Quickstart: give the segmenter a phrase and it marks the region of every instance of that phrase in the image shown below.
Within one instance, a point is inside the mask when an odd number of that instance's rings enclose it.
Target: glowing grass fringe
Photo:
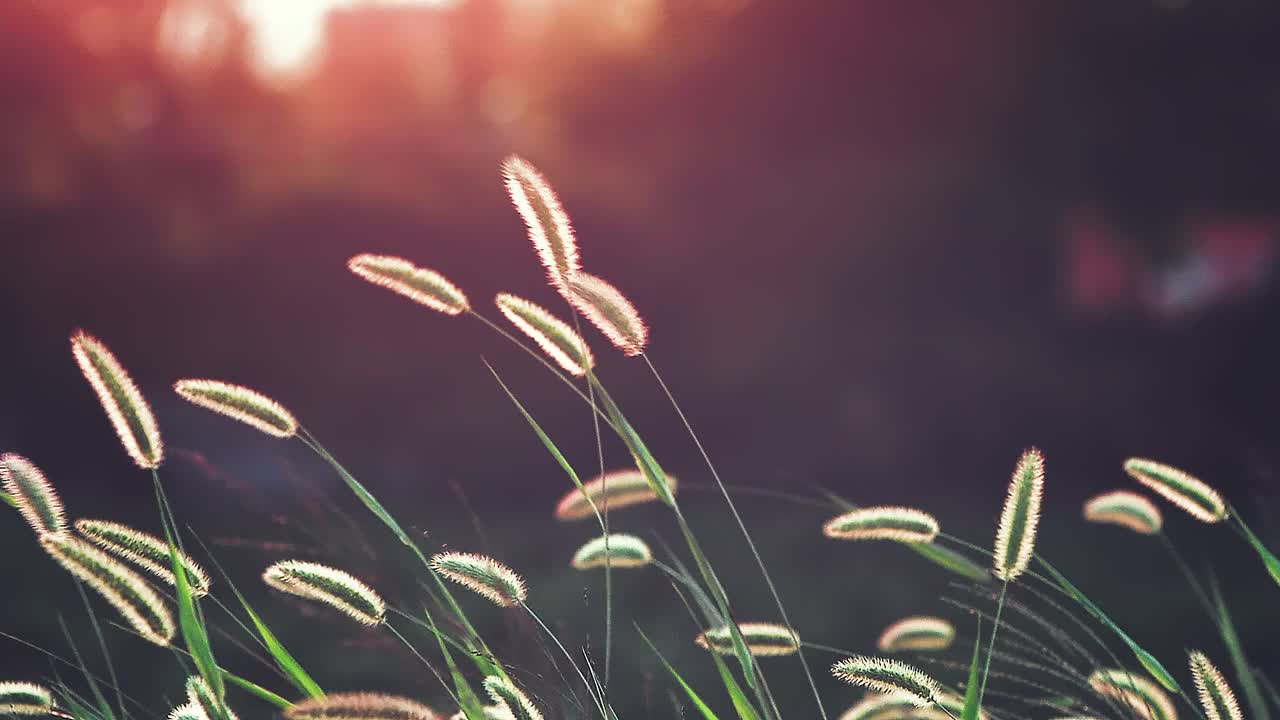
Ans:
[[[77,330],[71,337],[72,352],[83,374],[92,387],[128,454],[139,467],[146,469],[157,468],[163,461],[163,443],[154,417],[150,408],[127,372],[107,347],[97,339],[82,330]]]
[[[528,595],[523,580],[512,569],[489,557],[476,554],[457,552],[447,552],[434,555],[431,561],[432,568],[441,575],[487,598],[502,607],[510,607],[523,604]]]
[[[580,269],[579,253],[570,220],[550,184],[534,166],[518,156],[511,155],[502,164],[504,182],[515,207],[527,226],[529,238],[540,260],[546,269],[549,282],[566,298],[570,298],[569,281]]]
[[[43,686],[33,683],[17,681],[5,681],[0,683],[0,717],[7,716],[29,716],[44,717],[48,715],[53,708],[53,696],[51,691]]]
[[[838,662],[832,666],[832,672],[835,677],[848,683],[874,691],[899,696],[908,700],[918,707],[924,707],[934,703],[940,691],[940,687],[934,679],[914,667],[897,660],[866,656],[854,656]]]
[[[381,624],[385,618],[386,606],[381,597],[371,588],[348,573],[322,564],[297,560],[287,560],[275,563],[265,570],[262,576],[267,585],[280,591],[320,602],[336,609],[362,624],[373,626]]]
[[[799,650],[801,643],[799,636],[794,630],[775,623],[753,622],[743,622],[736,625],[750,653],[756,657],[792,655]],[[701,648],[723,655],[731,655],[735,652],[732,635],[728,626],[706,630],[695,637],[695,643]]]
[[[1044,457],[1038,450],[1033,448],[1023,452],[1011,479],[1005,504],[1001,515],[995,542],[993,571],[997,577],[1006,581],[1013,581],[1026,570],[1034,553],[1035,537],[1040,515],[1044,481]]]
[[[1178,715],[1172,701],[1161,687],[1144,677],[1120,669],[1101,669],[1092,673],[1088,678],[1088,684],[1098,695],[1116,700],[1135,716],[1144,720],[1177,720]]]
[[[418,267],[406,259],[385,255],[361,254],[353,257],[347,262],[350,271],[371,283],[401,295],[427,307],[448,315],[457,315],[470,309],[469,301],[460,289],[434,270]]]
[[[25,457],[12,453],[0,454],[0,477],[4,490],[12,499],[24,518],[37,534],[58,534],[67,531],[63,506],[55,490],[37,466]]]
[[[887,506],[876,506],[855,509],[830,520],[823,526],[823,534],[828,538],[846,540],[888,540],[907,543],[931,543],[939,533],[939,525],[934,516],[914,508]]]
[[[531,339],[564,370],[573,376],[583,376],[594,366],[594,359],[586,343],[573,329],[540,306],[527,300],[508,293],[499,293],[495,299],[497,307],[508,320]]]
[[[408,698],[372,692],[351,692],[347,693],[331,693],[323,697],[303,700],[284,710],[284,716],[289,720],[439,720],[439,715],[430,708]]]
[[[643,473],[634,469],[609,471],[583,484],[581,489],[575,488],[564,495],[558,503],[555,512],[556,519],[563,521],[587,519],[595,516],[591,503],[602,512],[610,512],[637,504],[659,500],[651,484]],[[668,474],[666,478],[668,488],[674,496],[678,485],[677,478]]]
[[[224,720],[238,720],[237,716],[218,701],[215,695],[206,682],[200,676],[191,676],[186,683],[186,691],[188,700],[187,707],[199,710],[202,717],[210,719],[220,717]]]
[[[1124,469],[1131,477],[1202,522],[1215,523],[1226,519],[1228,513],[1225,503],[1219,493],[1204,482],[1184,471],[1152,460],[1140,458],[1130,458],[1124,462]]]
[[[77,531],[95,545],[113,555],[137,566],[171,586],[176,584],[172,568],[169,545],[162,539],[111,521],[87,519],[77,519],[74,524]],[[178,559],[183,569],[193,594],[197,596],[207,596],[211,583],[210,578],[201,566],[184,552],[178,550]]]
[[[571,304],[619,349],[627,356],[635,356],[642,353],[648,340],[648,328],[631,302],[615,287],[599,277],[583,272],[573,274],[569,282]]]
[[[581,570],[603,567],[607,565],[616,568],[639,568],[650,564],[654,558],[648,545],[638,537],[619,533],[612,533],[607,536],[601,536],[588,541],[576,551],[571,561],[572,567]]]
[[[941,618],[925,616],[914,616],[901,619],[885,629],[877,641],[878,649],[883,652],[926,651],[938,651],[947,649],[951,644],[955,636],[955,631],[951,623]]]
[[[178,395],[194,404],[246,424],[264,433],[280,438],[288,438],[297,435],[298,424],[293,415],[279,403],[249,388],[220,381],[205,379],[181,379],[174,384],[174,390]]]
[[[1128,491],[1118,490],[1098,495],[1090,499],[1083,506],[1083,517],[1091,522],[1117,525],[1141,534],[1152,535],[1159,533],[1162,527],[1162,515],[1158,508],[1149,500],[1142,496]]]
[[[543,716],[527,695],[506,678],[491,676],[483,680],[483,686],[490,697],[498,706],[505,707],[512,717],[518,720],[543,720]]]
[[[1189,663],[1195,685],[1198,691],[1200,703],[1204,710],[1208,720],[1244,720],[1235,694],[1220,671],[1212,664],[1204,653],[1192,650],[1189,654]]]

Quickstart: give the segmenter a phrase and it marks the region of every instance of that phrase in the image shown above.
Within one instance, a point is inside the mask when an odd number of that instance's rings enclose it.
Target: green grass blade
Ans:
[[[966,686],[961,720],[978,720],[981,700],[979,696],[980,690],[979,670],[981,651],[981,617],[979,617],[976,632],[973,653]]]
[[[278,639],[235,586],[231,585],[234,594],[250,620],[264,647],[277,666],[295,688],[309,698],[324,697],[324,692],[320,687]]]
[[[430,625],[430,629],[438,644],[445,661],[457,694],[461,708],[468,719],[484,720],[485,717],[481,701],[460,671],[449,650],[443,635],[439,630],[429,610],[424,607],[423,612]]]
[[[0,492],[0,501],[2,501],[6,504],[15,509],[19,509],[19,506],[16,501],[13,497],[6,493]]]
[[[106,720],[114,720],[115,716],[100,686],[95,677],[88,669],[78,648],[75,643],[69,630],[63,618],[59,614],[58,621],[64,636],[72,652],[76,665],[85,679],[96,702],[102,718]]]
[[[1280,561],[1262,542],[1243,520],[1235,509],[1231,507],[1231,517],[1235,525],[1245,539],[1260,557],[1273,580],[1280,585]]]
[[[1255,720],[1269,720],[1270,714],[1261,690],[1251,669],[1215,576],[1211,573],[1209,577],[1209,591],[1220,634],[1226,648],[1240,687],[1249,707],[1249,716]]]
[[[278,709],[283,710],[293,706],[290,701],[252,682],[225,670],[221,670],[220,674],[224,679]]]
[[[717,653],[710,653],[722,681],[729,695],[740,720],[760,720],[760,716],[752,705],[728,667]]]
[[[685,694],[704,720],[719,720],[718,716],[712,711],[700,697],[677,672],[637,624],[636,628],[642,638]]]

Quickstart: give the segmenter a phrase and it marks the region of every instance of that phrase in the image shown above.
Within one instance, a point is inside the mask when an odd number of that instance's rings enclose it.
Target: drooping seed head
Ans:
[[[599,277],[583,272],[578,272],[571,277],[569,283],[571,304],[593,324],[619,349],[627,356],[641,355],[648,340],[648,328],[631,302],[615,287]]]
[[[157,537],[111,521],[87,519],[75,520],[75,528],[89,541],[111,554],[137,566],[171,586],[176,586],[168,543]],[[211,583],[209,576],[200,565],[179,549],[177,556],[191,591],[196,596],[204,596],[208,594]]]
[[[487,676],[483,682],[483,686],[493,702],[500,706],[504,706],[515,720],[543,720],[543,716],[527,695],[508,680],[499,676]]]
[[[569,218],[549,183],[537,169],[520,157],[513,155],[505,159],[502,167],[504,182],[513,203],[528,228],[528,235],[542,264],[546,267],[549,283],[566,297],[570,297],[569,279],[580,271],[580,260],[575,236]]]
[[[27,716],[46,717],[53,708],[53,693],[45,687],[33,683],[17,681],[5,681],[0,683],[0,717],[19,716]]]
[[[225,707],[225,703],[220,703],[210,687],[203,678],[196,676],[190,676],[186,683],[186,692],[188,700],[187,707],[199,710],[201,717],[208,719],[220,717],[218,707],[222,707],[225,712],[220,715],[227,720],[238,720],[237,716],[229,709]]]
[[[298,560],[279,561],[268,567],[263,574],[264,583],[280,591],[320,602],[336,609],[360,623],[371,626],[379,625],[384,620],[386,608],[383,600],[373,589],[348,573],[322,564]]]
[[[1011,581],[1026,571],[1034,552],[1034,544],[1040,515],[1044,480],[1044,459],[1039,450],[1033,448],[1023,452],[1011,477],[1005,504],[1000,519],[995,544],[993,563],[994,574],[1002,580]]]
[[[199,706],[188,703],[174,708],[167,717],[167,720],[210,720],[208,715]]]
[[[924,616],[914,616],[898,620],[883,631],[878,641],[878,649],[883,652],[924,651],[936,651],[948,649],[955,636],[954,626],[943,618]]]
[[[403,697],[371,692],[350,692],[346,693],[329,693],[322,697],[305,699],[294,704],[282,712],[288,720],[438,720],[442,717],[430,708],[415,701]]]
[[[77,330],[71,337],[72,352],[83,374],[93,389],[127,452],[137,465],[145,469],[157,468],[163,462],[163,443],[154,417],[150,408],[127,372],[106,346],[97,339],[82,330]]]
[[[904,697],[910,700],[918,707],[925,707],[933,702],[941,689],[936,681],[916,668],[897,660],[865,656],[854,656],[838,662],[832,666],[832,672],[837,678],[854,685],[875,691]]]
[[[420,267],[405,259],[386,255],[360,254],[348,260],[348,267],[354,274],[374,284],[406,297],[418,303],[447,315],[457,315],[470,309],[469,301],[460,289],[436,271]]]
[[[1098,695],[1114,699],[1141,720],[1177,720],[1178,716],[1173,702],[1160,686],[1144,677],[1121,669],[1101,669],[1092,673],[1088,679],[1088,684]]]
[[[606,536],[597,537],[587,542],[576,551],[571,561],[572,567],[582,570],[607,566],[615,568],[636,568],[645,566],[651,563],[653,558],[650,548],[643,540],[632,535],[617,533],[612,533]]]
[[[651,484],[641,471],[634,469],[608,471],[583,484],[582,489],[575,488],[562,497],[556,508],[555,517],[562,521],[580,520],[593,517],[592,502],[601,513],[607,510],[611,512],[625,507],[658,499]],[[665,480],[672,495],[676,493],[678,480],[668,473]]]
[[[794,630],[780,624],[760,622],[744,622],[737,625],[740,634],[749,653],[755,656],[783,656],[796,653],[800,646],[800,638]],[[705,630],[695,638],[695,643],[704,649],[723,655],[733,655],[735,650],[731,631],[729,625]]]
[[[1194,681],[1198,692],[1200,703],[1206,714],[1208,720],[1243,720],[1243,716],[1234,692],[1220,671],[1212,664],[1204,653],[1192,650],[1189,654],[1189,662]]]
[[[1217,491],[1197,478],[1184,471],[1152,460],[1140,458],[1130,458],[1124,462],[1124,469],[1131,477],[1201,521],[1208,523],[1215,523],[1226,519],[1228,512],[1225,502]]]
[[[497,307],[508,320],[530,338],[565,371],[576,376],[582,376],[594,366],[593,355],[583,339],[569,326],[540,306],[525,299],[506,293],[499,293],[495,300]]]
[[[66,524],[63,506],[55,490],[37,466],[25,457],[12,453],[0,454],[0,480],[5,491],[13,500],[24,518],[37,534],[66,532]]]
[[[502,607],[511,607],[523,603],[527,596],[527,590],[521,577],[510,568],[490,557],[477,554],[458,552],[444,552],[431,557],[431,567],[441,575],[482,595]]]
[[[1142,534],[1152,535],[1160,532],[1162,525],[1162,515],[1157,507],[1145,497],[1131,492],[1119,490],[1100,494],[1090,499],[1084,504],[1083,511],[1084,518],[1091,522],[1118,525]]]
[[[45,551],[65,569],[97,592],[118,611],[138,634],[157,645],[166,646],[174,635],[175,628],[172,616],[154,589],[134,571],[89,543],[64,533],[43,535],[40,541]]]
[[[249,388],[215,380],[201,379],[181,379],[174,384],[174,390],[178,395],[192,403],[239,421],[267,434],[281,438],[293,437],[298,431],[297,421],[288,410],[275,401]]]
[[[931,543],[940,530],[937,520],[932,515],[913,508],[890,506],[878,506],[855,509],[829,520],[823,527],[823,534],[829,538],[845,540],[889,540],[908,543]]]

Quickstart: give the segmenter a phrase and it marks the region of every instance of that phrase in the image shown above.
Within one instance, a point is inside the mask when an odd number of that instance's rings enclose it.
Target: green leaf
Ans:
[[[979,617],[975,637],[974,647],[967,681],[961,720],[978,720],[980,705],[979,689],[980,685],[979,672],[981,649],[981,617]]]
[[[6,493],[0,492],[0,501],[2,501],[6,504],[15,509],[19,509],[19,506],[14,498],[10,495]]]
[[[715,714],[670,664],[644,632],[643,632],[637,624],[636,628],[644,641],[658,658],[668,672],[681,688],[704,720],[720,720]]]
[[[292,706],[292,702],[250,681],[240,677],[225,670],[221,670],[221,675],[224,679],[277,708],[283,710]]]
[[[1260,557],[1273,580],[1280,586],[1280,561],[1262,542],[1243,520],[1233,507],[1230,514],[1235,524],[1246,540]]]
[[[759,715],[748,699],[730,670],[718,654],[713,652],[709,654],[714,662],[723,683],[729,695],[740,720],[760,720]]]
[[[231,584],[232,591],[248,616],[264,647],[288,680],[294,687],[309,698],[317,698],[324,697],[324,692],[300,664],[283,645],[255,611],[235,586]]]
[[[204,623],[197,612],[190,588],[169,528],[169,523],[165,521],[164,526],[171,557],[171,564],[175,580],[175,592],[179,613],[179,623],[184,641],[200,675],[209,685],[220,705],[218,710],[225,713],[225,706],[222,706],[225,690],[221,671],[214,658]],[[216,720],[228,720],[224,717]]]

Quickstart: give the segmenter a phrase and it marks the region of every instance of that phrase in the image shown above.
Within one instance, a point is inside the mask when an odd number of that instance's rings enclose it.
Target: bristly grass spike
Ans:
[[[569,281],[581,268],[576,239],[568,216],[548,181],[533,165],[520,157],[513,155],[507,157],[502,166],[504,182],[514,206],[526,224],[529,237],[541,262],[545,267],[550,284],[567,298],[571,299]]]
[[[265,570],[262,577],[267,585],[280,591],[320,602],[336,609],[364,625],[375,626],[383,622],[386,610],[385,602],[373,589],[347,572],[317,563],[298,560],[288,560],[275,563]]]
[[[1152,460],[1134,457],[1124,461],[1124,469],[1131,477],[1202,522],[1211,523],[1221,522],[1227,518],[1228,510],[1225,502],[1217,491],[1196,477],[1180,469]]]
[[[593,324],[619,349],[627,356],[636,356],[643,352],[648,340],[648,328],[632,303],[615,287],[601,278],[584,272],[573,274],[569,281],[571,304]]]
[[[174,385],[174,390],[181,397],[194,404],[246,424],[266,434],[281,438],[289,438],[297,434],[298,424],[293,415],[279,403],[247,387],[210,379],[180,379]]]
[[[158,427],[150,408],[127,372],[107,347],[96,338],[81,330],[76,330],[71,337],[72,352],[82,372],[94,391],[128,454],[140,468],[155,469],[163,462],[164,450]]]
[[[897,660],[858,655],[841,660],[832,666],[832,672],[835,677],[851,684],[879,692],[900,696],[910,700],[918,707],[925,707],[935,702],[941,688],[934,679],[912,666]]]
[[[77,531],[86,539],[111,554],[137,566],[171,586],[176,584],[172,568],[169,544],[160,538],[112,521],[88,519],[77,519],[74,524]],[[178,560],[183,569],[191,590],[195,596],[203,596],[208,594],[211,583],[209,576],[201,566],[184,552],[179,549]]]
[[[528,594],[523,579],[510,568],[487,556],[461,552],[444,552],[431,557],[431,567],[439,574],[482,595],[502,607],[510,607],[523,604]]]
[[[12,453],[0,454],[0,480],[5,491],[14,501],[23,517],[37,534],[57,534],[66,532],[66,525],[64,508],[55,490],[38,467],[25,457]]]
[[[565,371],[575,376],[584,376],[594,365],[594,359],[590,350],[579,334],[544,308],[523,298],[505,292],[498,293],[495,299],[497,307],[508,320],[530,338]]]
[[[373,284],[399,294],[427,307],[447,315],[457,315],[470,309],[469,300],[459,288],[436,271],[418,266],[403,258],[365,253],[349,258],[348,267],[351,272]]]
[[[1026,570],[1034,553],[1034,546],[1041,509],[1044,480],[1044,458],[1038,449],[1032,448],[1025,451],[1018,461],[1009,484],[1006,501],[1000,519],[995,544],[993,569],[996,576],[1004,581],[1012,581]]]
[[[823,533],[828,538],[846,540],[888,540],[907,543],[931,543],[940,531],[938,521],[931,515],[915,508],[891,506],[877,506],[860,508],[847,512],[828,521],[823,527]]]

